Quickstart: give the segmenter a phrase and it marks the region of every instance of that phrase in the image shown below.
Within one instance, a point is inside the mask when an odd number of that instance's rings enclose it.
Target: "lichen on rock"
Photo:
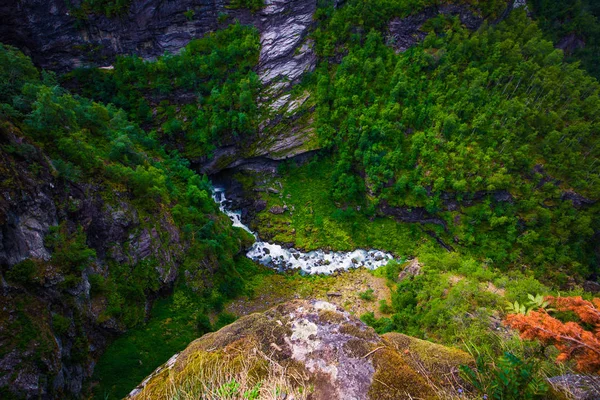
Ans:
[[[465,353],[397,334],[381,337],[371,328],[333,304],[323,301],[296,300],[275,307],[263,313],[251,314],[216,332],[208,334],[191,343],[183,352],[155,372],[129,395],[134,399],[161,399],[175,392],[182,395],[211,398],[210,389],[219,390],[230,382],[235,382],[240,391],[245,387],[258,387],[262,398],[267,398],[275,379],[286,389],[288,398],[334,399],[439,398],[439,391],[445,389],[443,385],[434,386],[431,379],[423,375],[423,371],[441,372],[453,371],[461,363],[471,363],[472,359]],[[421,348],[436,352],[430,359],[420,358],[425,370],[403,351],[407,349],[420,355]]]

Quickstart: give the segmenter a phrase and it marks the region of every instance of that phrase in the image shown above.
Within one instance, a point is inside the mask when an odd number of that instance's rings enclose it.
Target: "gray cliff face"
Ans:
[[[86,19],[77,19],[65,0],[9,0],[6,4],[0,5],[0,19],[7,22],[0,26],[0,42],[14,45],[25,51],[41,67],[63,72],[82,66],[106,67],[111,65],[118,54],[135,54],[149,60],[167,52],[176,53],[192,40],[235,21],[255,26],[260,33],[261,48],[257,72],[265,87],[258,100],[271,115],[266,115],[253,144],[226,143],[209,159],[198,160],[202,171],[210,174],[249,163],[256,165],[251,159],[262,157],[272,160],[286,159],[315,149],[310,118],[300,118],[308,112],[310,102],[308,93],[293,99],[289,92],[305,73],[314,70],[317,61],[309,35],[317,4],[316,0],[266,0],[264,8],[254,13],[247,10],[229,8],[225,0],[185,0],[177,1],[147,0],[133,0],[128,14],[112,18],[101,15],[88,15]],[[177,100],[185,104],[186,97]],[[75,1],[72,8],[77,8],[79,3]]]
[[[260,12],[261,38],[261,51],[259,59],[259,73],[261,81],[266,85],[276,82],[285,87],[297,82],[304,73],[313,70],[316,64],[316,57],[313,51],[311,41],[306,38],[313,21],[313,15],[316,10],[316,1],[310,0],[266,0],[264,9]]]
[[[26,158],[0,151],[0,265],[0,348],[4,349],[0,356],[0,387],[9,387],[12,392],[28,398],[56,398],[79,395],[86,379],[92,376],[94,360],[103,350],[108,340],[125,329],[122,323],[113,317],[105,316],[108,304],[104,297],[91,297],[89,276],[93,274],[108,277],[111,263],[133,266],[144,260],[151,262],[150,266],[156,270],[159,290],[169,289],[175,281],[186,245],[181,238],[179,230],[164,218],[153,220],[140,218],[136,209],[127,198],[120,198],[108,203],[101,197],[101,189],[89,183],[74,184],[58,179],[53,175],[53,167],[41,150],[37,149]],[[44,243],[44,238],[61,221],[71,232],[81,227],[87,238],[86,244],[96,252],[96,257],[87,268],[74,276],[75,280],[69,283],[67,274],[51,261],[51,253]],[[33,259],[38,268],[34,281],[23,285],[3,278],[15,265],[27,259]],[[0,146],[17,144],[21,140],[10,132],[0,130]],[[62,316],[68,325],[58,330],[53,319],[56,314]],[[28,167],[34,164],[40,168],[34,169]],[[154,295],[147,292],[149,300]]]
[[[0,29],[0,41],[17,46],[29,54],[37,65],[47,69],[65,71],[81,66],[90,65],[95,66],[110,65],[118,54],[135,54],[145,58],[152,58],[167,52],[177,52],[191,40],[217,28],[219,13],[226,13],[225,2],[218,0],[181,0],[175,1],[149,0],[133,0],[127,15],[111,18],[101,15],[90,15],[85,19],[77,19],[64,0],[9,0],[0,6],[0,17],[3,23]],[[237,12],[233,15],[243,22],[247,22],[249,12]],[[188,18],[184,13],[189,10],[193,10],[194,14],[192,18]],[[73,8],[78,8],[79,0],[71,1]]]
[[[284,79],[294,82],[306,71],[314,67],[316,60],[309,43],[305,40],[316,8],[316,0],[267,0],[263,9],[253,14],[246,10],[229,8],[227,0],[183,0],[173,1],[151,0],[133,0],[127,14],[110,18],[103,15],[90,14],[85,18],[77,18],[73,11],[80,3],[76,0],[71,2],[71,10],[65,0],[9,0],[0,6],[0,17],[4,23],[0,26],[0,42],[15,45],[30,55],[36,64],[47,69],[66,71],[82,66],[109,66],[118,54],[134,54],[146,58],[154,58],[167,52],[176,53],[192,40],[221,27],[219,16],[227,16],[222,23],[230,23],[237,20],[242,23],[256,26],[261,33],[262,49],[260,59],[259,72],[263,83],[270,83],[277,79]]]
[[[14,265],[28,258],[48,260],[50,255],[43,242],[44,236],[48,233],[49,227],[57,224],[56,217],[56,210],[53,202],[44,191],[34,193],[20,193],[20,198],[13,199],[6,195],[7,200],[16,202],[16,209],[10,209],[6,214],[6,219],[0,228],[0,265]]]

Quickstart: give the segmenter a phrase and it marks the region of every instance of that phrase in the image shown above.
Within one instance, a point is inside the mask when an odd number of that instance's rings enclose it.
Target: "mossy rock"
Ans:
[[[418,372],[411,367],[407,360],[391,347],[386,347],[374,353],[373,360],[376,371],[373,377],[373,382],[368,393],[368,398],[373,400],[396,399],[437,399],[438,397],[433,389]]]
[[[275,391],[294,399],[397,399],[406,398],[435,399],[440,397],[440,387],[431,384],[442,381],[442,375],[453,371],[459,365],[473,361],[465,353],[401,335],[389,334],[383,338],[355,317],[330,303],[322,301],[290,301],[264,312],[245,316],[216,332],[210,333],[194,341],[183,351],[157,370],[130,394],[130,398],[141,399],[192,398],[242,398],[253,389],[259,398],[274,398]],[[430,372],[441,377],[423,375],[423,366]],[[412,357],[412,353],[419,354],[418,358]]]
[[[467,385],[460,377],[459,370],[460,365],[466,365],[474,367],[475,361],[472,356],[461,350],[444,346],[398,333],[393,332],[382,335],[384,341],[398,352],[402,354],[407,363],[414,369],[426,375],[433,385],[452,391]]]

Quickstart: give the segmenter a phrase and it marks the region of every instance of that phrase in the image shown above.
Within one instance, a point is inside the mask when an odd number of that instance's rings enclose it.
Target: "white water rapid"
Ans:
[[[214,187],[213,198],[219,205],[221,211],[228,215],[235,227],[242,228],[253,235],[257,239],[245,256],[263,265],[283,271],[287,269],[300,269],[306,273],[313,274],[321,273],[329,274],[337,270],[343,270],[363,266],[369,269],[375,269],[385,265],[394,258],[391,254],[376,250],[368,250],[358,249],[351,252],[338,252],[319,250],[312,251],[305,253],[293,248],[287,249],[277,244],[269,243],[261,241],[258,236],[241,222],[241,211],[233,211],[228,208],[224,187]]]

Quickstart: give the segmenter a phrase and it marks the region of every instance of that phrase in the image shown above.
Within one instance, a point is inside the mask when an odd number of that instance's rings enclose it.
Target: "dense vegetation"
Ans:
[[[154,133],[142,130],[124,111],[111,105],[104,105],[70,93],[58,85],[54,74],[45,72],[39,73],[28,58],[12,47],[1,45],[0,50],[0,118],[2,133],[2,151],[9,156],[2,160],[29,161],[28,173],[35,179],[47,179],[48,172],[65,191],[83,187],[93,195],[99,195],[106,204],[117,206],[126,200],[133,206],[143,224],[151,227],[163,221],[170,221],[181,234],[187,248],[181,259],[180,278],[176,285],[177,300],[169,312],[181,314],[181,301],[187,302],[194,311],[185,311],[191,319],[185,321],[187,335],[172,343],[161,333],[159,342],[168,353],[177,352],[192,337],[213,329],[205,313],[222,311],[222,302],[243,292],[242,271],[256,268],[244,258],[238,260],[237,253],[250,239],[245,232],[232,228],[229,219],[221,214],[211,197],[211,187],[207,177],[198,175],[188,168],[189,162],[174,152],[167,152],[154,137]],[[109,257],[101,260],[106,266],[99,268],[96,252],[88,246],[88,239],[83,228],[66,218],[45,237],[45,246],[53,253],[50,261],[26,260],[2,272],[9,283],[23,289],[16,306],[21,316],[2,335],[3,344],[9,342],[20,349],[38,348],[32,355],[36,361],[51,354],[51,334],[72,338],[72,312],[75,316],[75,341],[69,362],[80,362],[89,358],[84,316],[75,308],[69,308],[85,275],[91,284],[90,295],[105,305],[97,324],[112,319],[124,330],[143,324],[146,316],[145,308],[149,296],[156,296],[161,284],[156,262],[151,256],[132,265],[115,262]],[[54,305],[50,324],[36,295],[44,286],[49,269],[63,277],[59,287],[65,305]],[[3,172],[0,185],[8,190],[15,184],[15,176]],[[162,359],[155,362],[129,368],[140,371],[142,376],[150,372]],[[67,204],[60,204],[69,216],[79,208],[76,202],[67,200]],[[2,171],[12,171],[16,166],[2,164]],[[110,387],[99,386],[98,391],[109,393]],[[16,142],[9,137],[14,134],[20,139]],[[119,395],[125,394],[121,385]]]
[[[571,61],[580,60],[583,67],[598,79],[600,75],[600,67],[597,62],[600,56],[600,3],[593,0],[565,0],[561,1],[543,0],[532,0],[527,3],[531,6],[534,15],[541,28],[550,40],[566,49],[567,60]]]
[[[258,61],[259,45],[257,30],[249,27],[236,24],[209,35],[202,39],[193,41],[178,55],[165,55],[154,61],[147,61],[135,56],[119,56],[114,65],[114,70],[77,69],[67,77],[68,85],[87,97],[106,103],[111,103],[127,111],[129,118],[147,127],[157,127],[157,139],[177,147],[188,159],[209,155],[216,146],[237,140],[241,140],[255,132],[257,128],[257,111],[256,101],[260,85],[257,75],[252,69]]]
[[[330,150],[336,162],[332,175],[331,196],[340,205],[359,204],[374,212],[384,205],[406,209],[423,208],[430,214],[441,216],[445,222],[432,227],[443,240],[502,268],[529,264],[537,274],[555,282],[565,282],[569,276],[587,277],[596,261],[592,237],[598,229],[597,204],[590,206],[600,195],[597,109],[599,105],[599,84],[575,65],[564,63],[562,52],[543,39],[541,31],[518,9],[507,20],[495,26],[483,26],[476,34],[465,30],[456,19],[440,16],[428,22],[430,31],[423,44],[399,55],[386,45],[382,34],[374,29],[354,34],[346,44],[348,53],[339,64],[322,63],[313,77],[317,99],[317,130],[322,144]],[[339,32],[334,14],[317,34],[317,47],[324,56],[330,55]]]

